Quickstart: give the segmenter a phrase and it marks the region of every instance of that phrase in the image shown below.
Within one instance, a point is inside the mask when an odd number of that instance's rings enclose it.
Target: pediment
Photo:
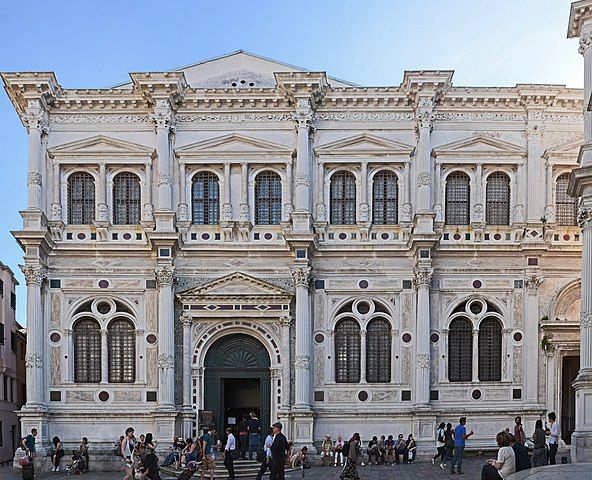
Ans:
[[[248,154],[279,155],[292,155],[294,148],[264,140],[238,134],[229,134],[210,139],[199,141],[176,148],[175,153],[179,156],[241,155]]]
[[[409,155],[413,152],[414,147],[410,145],[376,136],[368,133],[363,133],[328,143],[315,148],[316,155]]]
[[[580,140],[571,141],[546,150],[543,154],[543,157],[547,159],[552,158],[572,158],[576,161],[580,151],[580,147],[583,145],[584,141],[583,139],[578,139]]]
[[[191,288],[178,294],[180,300],[198,297],[235,297],[239,298],[246,297],[261,297],[280,296],[282,297],[291,296],[291,293],[277,286],[243,273],[239,272],[235,272],[224,277],[216,279],[199,286]]]
[[[474,136],[439,146],[433,149],[433,156],[492,156],[522,156],[526,154],[525,150],[522,146],[485,135],[474,135]]]
[[[131,157],[152,157],[155,153],[154,149],[146,146],[101,135],[62,144],[48,149],[49,154],[54,157]]]

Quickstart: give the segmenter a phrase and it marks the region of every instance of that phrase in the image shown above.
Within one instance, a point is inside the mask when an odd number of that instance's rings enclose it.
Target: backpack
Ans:
[[[438,433],[437,440],[438,442],[443,443],[445,442],[445,440],[443,436],[443,430],[441,429],[439,429],[437,433]]]
[[[349,453],[350,446],[350,442],[349,441],[345,441],[343,445],[342,452],[342,453],[344,457],[348,457]]]

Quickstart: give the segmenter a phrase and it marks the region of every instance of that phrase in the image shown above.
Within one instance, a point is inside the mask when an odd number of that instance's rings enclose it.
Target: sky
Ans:
[[[457,86],[512,86],[518,83],[550,83],[582,88],[583,81],[583,59],[577,52],[577,39],[566,39],[570,0],[317,0],[313,3],[281,0],[185,0],[0,0],[0,71],[54,71],[62,88],[96,88],[112,86],[129,80],[128,72],[168,70],[241,49],[315,71],[325,71],[331,76],[366,86],[400,85],[405,70],[436,69],[454,69],[453,84]],[[5,93],[0,91],[0,261],[11,267],[21,285],[17,289],[17,319],[24,324],[26,287],[18,265],[23,263],[21,251],[9,231],[21,228],[22,220],[18,212],[26,208],[27,135]]]

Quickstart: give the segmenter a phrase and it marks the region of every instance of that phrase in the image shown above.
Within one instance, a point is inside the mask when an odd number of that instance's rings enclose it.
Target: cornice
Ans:
[[[567,35],[568,38],[573,38],[581,36],[581,31],[583,24],[592,19],[592,0],[581,0],[572,3],[570,13]]]
[[[1,74],[7,94],[12,103],[22,122],[26,127],[26,121],[23,117],[25,116],[27,107],[41,107],[46,110],[48,110],[62,90],[58,83],[54,72],[7,72]]]

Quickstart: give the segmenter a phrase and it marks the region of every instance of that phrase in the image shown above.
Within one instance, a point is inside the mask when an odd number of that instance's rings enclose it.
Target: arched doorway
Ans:
[[[253,337],[245,334],[231,334],[223,337],[213,343],[206,353],[204,364],[204,409],[214,411],[214,419],[218,432],[223,432],[226,427],[234,425],[240,420],[241,416],[247,415],[253,410],[259,415],[263,433],[269,428],[271,388],[270,375],[270,359],[267,351],[263,344]]]

